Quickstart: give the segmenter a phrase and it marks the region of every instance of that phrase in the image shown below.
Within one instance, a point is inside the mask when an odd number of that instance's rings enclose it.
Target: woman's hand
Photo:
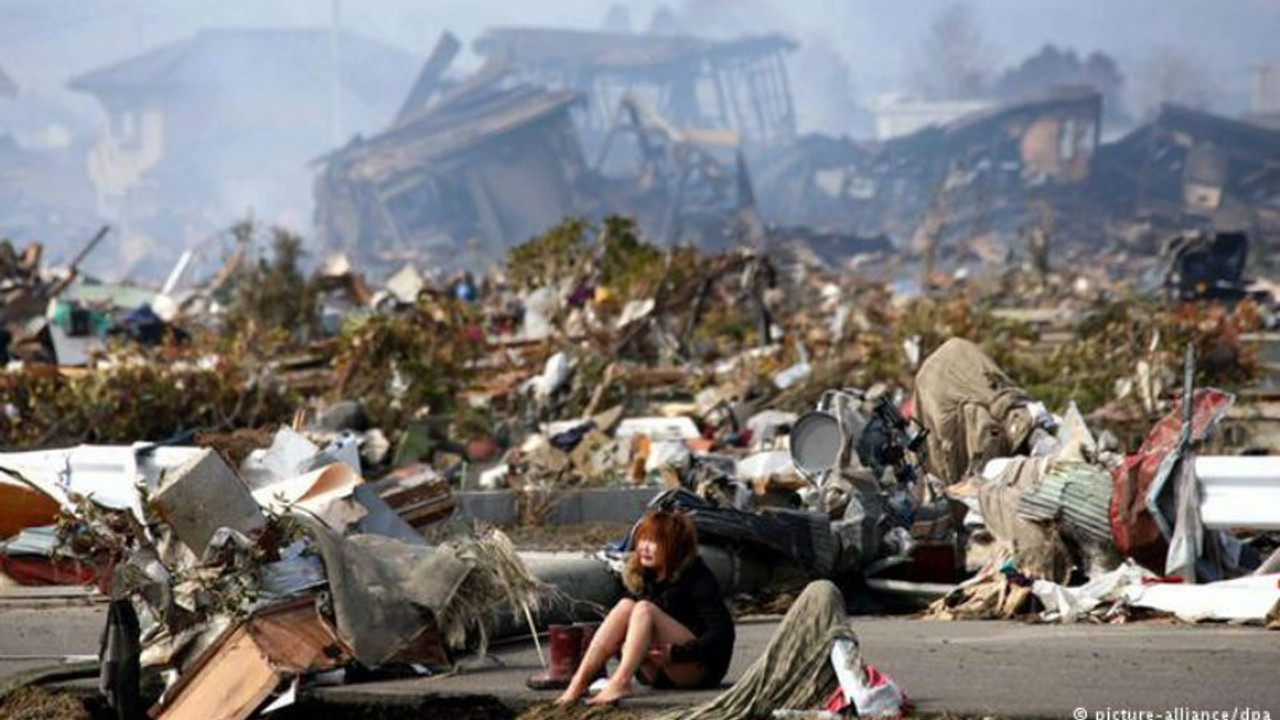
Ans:
[[[662,644],[652,644],[648,652],[646,658],[649,662],[658,667],[665,667],[671,663],[671,653],[672,645],[667,642]]]

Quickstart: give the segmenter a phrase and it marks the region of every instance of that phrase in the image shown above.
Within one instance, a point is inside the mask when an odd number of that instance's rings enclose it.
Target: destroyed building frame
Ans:
[[[1098,175],[1107,182],[1096,183],[1095,195],[1110,202],[1118,214],[1169,221],[1171,229],[1217,223],[1223,229],[1258,231],[1280,225],[1280,132],[1176,105],[1165,105],[1154,119],[1105,149],[1099,158]]]
[[[783,145],[796,138],[796,117],[785,57],[798,46],[782,35],[772,34],[720,41],[678,36],[638,35],[569,30],[495,28],[474,41],[476,53],[491,59],[502,58],[521,79],[550,87],[575,89],[586,98],[579,121],[588,150],[593,148],[614,124],[621,100],[629,95],[649,104],[652,110],[680,128],[730,132],[745,144],[767,147]]]
[[[1093,92],[1052,97],[972,114],[946,125],[929,127],[907,136],[875,144],[862,144],[810,137],[763,163],[761,191],[766,216],[782,222],[843,225],[868,234],[884,232],[906,239],[932,215],[948,214],[951,223],[979,228],[990,221],[990,214],[1010,209],[1022,215],[1028,194],[1047,188],[1077,186],[1086,181],[1098,152],[1101,123],[1101,97]]]
[[[450,255],[466,247],[488,255],[542,231],[578,209],[574,186],[586,168],[567,110],[577,101],[576,93],[519,86],[509,89],[483,89],[448,103],[442,101],[430,111],[404,117],[387,132],[367,140],[357,140],[322,161],[327,165],[317,181],[317,225],[326,248],[361,248],[362,252],[379,255],[412,254],[412,248],[425,247]]]

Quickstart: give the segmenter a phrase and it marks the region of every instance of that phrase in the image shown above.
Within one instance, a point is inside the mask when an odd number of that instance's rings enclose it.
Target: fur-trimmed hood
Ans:
[[[643,573],[644,569],[640,564],[637,554],[633,551],[626,556],[621,579],[628,591],[637,595],[643,593],[645,586]],[[666,581],[667,585],[674,584],[700,558],[699,554],[695,551],[674,568]]]

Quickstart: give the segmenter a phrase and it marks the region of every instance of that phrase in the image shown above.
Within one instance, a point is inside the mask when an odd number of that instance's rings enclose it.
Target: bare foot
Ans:
[[[628,682],[620,687],[615,687],[611,682],[603,688],[587,702],[588,705],[599,706],[613,704],[624,698],[632,696],[631,686]]]
[[[576,691],[572,688],[568,688],[553,702],[557,705],[567,705],[575,703],[580,699],[582,694],[581,691]]]

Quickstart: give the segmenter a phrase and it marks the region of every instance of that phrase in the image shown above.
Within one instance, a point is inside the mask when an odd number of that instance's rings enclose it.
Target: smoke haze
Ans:
[[[256,163],[287,165],[287,172],[253,178],[243,164],[224,158],[192,165],[239,181],[206,210],[208,226],[188,229],[184,244],[251,208],[266,219],[286,221],[307,232],[312,167],[306,164],[358,133],[368,136],[384,128],[441,31],[450,30],[467,46],[485,29],[496,25],[601,29],[607,19],[641,33],[655,24],[663,31],[718,37],[779,32],[801,44],[789,61],[800,130],[866,136],[872,131],[868,111],[883,96],[917,92],[917,71],[933,22],[954,0],[646,0],[610,3],[593,0],[545,0],[532,4],[505,0],[345,0],[0,0],[0,65],[21,91],[15,98],[0,98],[0,131],[29,147],[60,147],[62,162],[72,168],[111,119],[100,98],[67,87],[72,79],[214,29],[311,29],[313,50],[287,49],[315,67],[306,82],[326,99],[326,34],[336,25],[343,29],[343,44],[370,41],[365,50],[349,50],[365,75],[381,78],[375,91],[356,86],[351,77],[337,94],[341,118],[323,103],[294,109],[299,138],[274,159],[271,143],[252,146]],[[1171,74],[1198,87],[1183,89],[1215,112],[1236,117],[1249,109],[1251,67],[1280,61],[1280,0],[971,0],[964,5],[991,65],[983,71],[992,79],[1049,44],[1085,55],[1098,51],[1112,57],[1124,79],[1123,100],[1136,116],[1166,97]],[[66,235],[76,237],[92,216],[123,212],[85,198],[86,190],[78,185],[76,202],[85,206],[81,226],[67,221]],[[211,102],[204,121],[215,124],[230,115],[252,115]],[[467,49],[456,68],[474,67],[479,62]],[[247,102],[269,106],[273,97],[251,93]],[[60,238],[46,238],[56,250]]]

